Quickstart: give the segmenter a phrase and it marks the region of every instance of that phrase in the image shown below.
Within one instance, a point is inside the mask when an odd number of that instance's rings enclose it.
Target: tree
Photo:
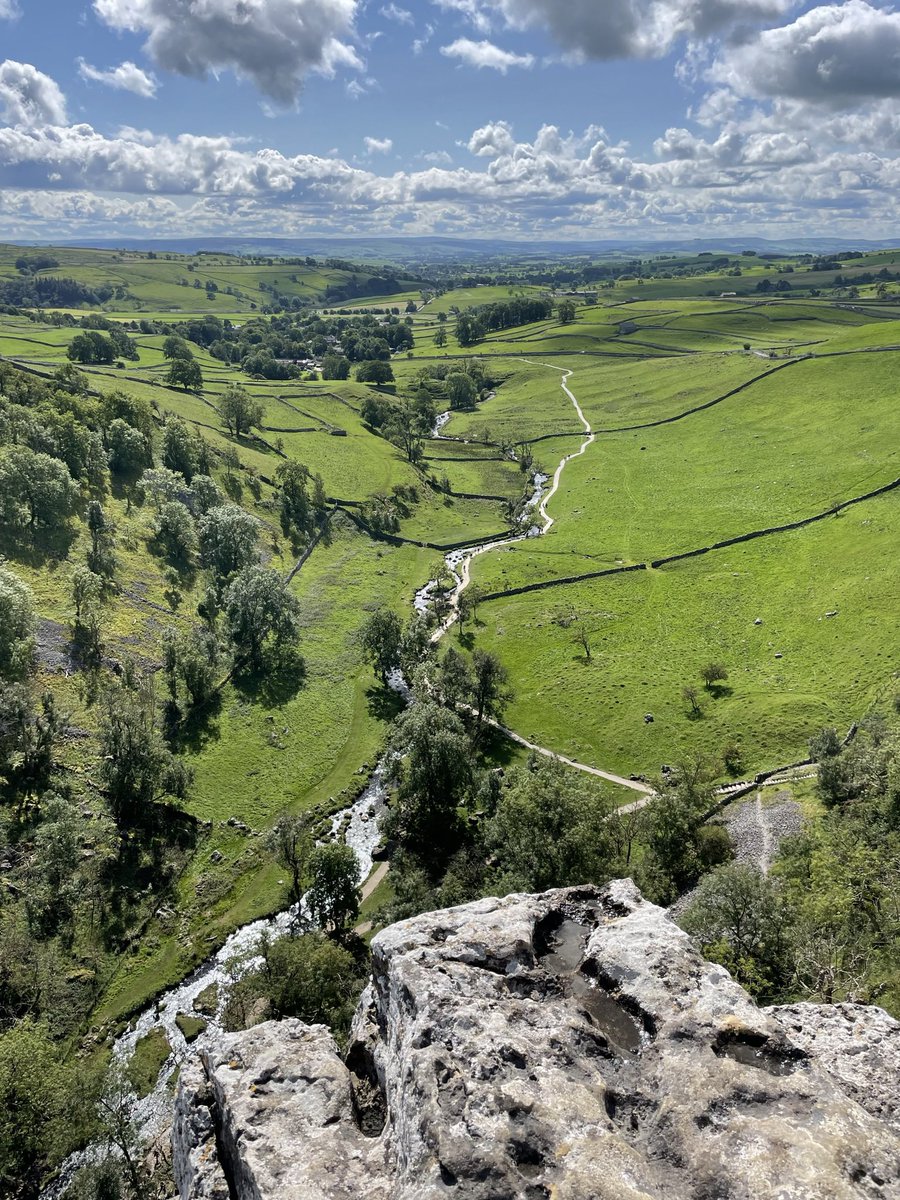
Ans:
[[[204,566],[211,570],[220,583],[227,580],[233,575],[251,565],[256,559],[259,526],[252,516],[236,505],[224,504],[210,509],[201,519],[198,526],[201,559]]]
[[[105,440],[110,469],[115,473],[124,476],[135,476],[153,461],[149,438],[139,430],[120,418],[116,418],[109,425],[106,431]]]
[[[372,663],[375,673],[386,686],[390,672],[400,667],[400,652],[403,635],[403,628],[399,617],[392,610],[380,606],[366,621],[361,632],[361,643],[367,659]]]
[[[295,596],[287,589],[283,580],[277,571],[256,566],[244,568],[230,584],[225,595],[224,608],[229,635],[237,651],[245,655],[250,666],[255,669],[262,666],[265,651],[270,649],[278,654],[298,639],[300,624],[300,606]]]
[[[170,335],[165,338],[163,345],[163,354],[166,359],[171,361],[179,359],[189,360],[193,358],[193,353],[189,344],[184,338],[176,335]]]
[[[716,683],[724,683],[728,678],[728,672],[723,664],[716,662],[710,662],[702,667],[700,671],[700,676],[707,690],[712,691]]]
[[[207,474],[197,474],[192,478],[189,502],[193,512],[204,515],[212,508],[222,505],[223,501],[223,495],[215,481]]]
[[[322,361],[322,380],[345,380],[349,378],[350,370],[350,362],[345,356],[335,353],[326,354]]]
[[[405,399],[400,403],[392,405],[384,425],[384,434],[402,450],[408,461],[414,464],[421,460],[423,449],[423,439],[429,434],[431,426],[428,422],[427,416],[417,404]]]
[[[682,698],[689,703],[693,715],[698,716],[702,715],[702,709],[699,700],[699,695],[697,689],[692,685],[686,685],[682,690]]]
[[[192,560],[197,548],[197,534],[195,522],[185,506],[175,501],[171,501],[163,505],[153,522],[153,531],[156,542],[170,562],[176,566],[187,566]]]
[[[361,899],[359,887],[360,868],[358,859],[352,847],[338,842],[329,842],[314,848],[309,860],[310,887],[305,898],[310,914],[319,927],[340,936],[344,935],[357,918]]]
[[[268,1001],[271,1015],[278,1019],[296,1017],[310,1024],[326,1024],[341,1040],[348,1035],[361,984],[359,969],[351,952],[320,933],[308,933],[298,937],[284,937],[270,942],[263,947],[264,963],[262,975],[262,990]]]
[[[164,642],[164,667],[172,700],[177,702],[179,686],[179,681],[183,683],[191,705],[197,707],[205,703],[215,691],[217,674],[220,659],[218,641],[209,630],[202,628],[193,628],[185,633],[177,633],[173,630],[167,630]]]
[[[87,511],[87,523],[91,538],[91,546],[87,555],[87,566],[89,571],[95,575],[107,580],[112,579],[116,571],[117,563],[115,552],[116,542],[114,524],[108,520],[101,504],[97,501],[90,501]]]
[[[394,763],[394,778],[397,783],[397,807],[390,814],[386,829],[396,835],[403,845],[433,864],[451,854],[459,833],[458,807],[471,782],[471,748],[461,721],[453,712],[431,701],[421,701],[406,710],[396,723],[394,744],[400,756]]]
[[[446,379],[447,392],[451,409],[465,409],[473,407],[477,396],[477,392],[472,378],[467,373],[456,371],[448,375]]]
[[[75,607],[76,622],[80,620],[85,609],[92,604],[98,603],[104,592],[105,580],[85,566],[77,566],[73,574],[72,581],[72,600]]]
[[[53,694],[48,691],[41,695],[39,709],[35,708],[29,688],[24,684],[0,685],[0,776],[3,782],[0,794],[5,793],[9,799],[39,795],[49,787],[53,769],[55,748],[65,729],[65,722],[57,710]]]
[[[157,725],[155,703],[149,680],[134,686],[127,683],[110,688],[104,696],[99,726],[100,756],[98,774],[108,794],[113,815],[117,821],[127,823],[139,818],[147,807],[166,794],[184,799],[192,778],[191,773],[169,750]]]
[[[560,302],[557,308],[558,318],[561,324],[568,324],[574,322],[576,318],[576,305],[570,300],[565,300]]]
[[[302,464],[292,459],[280,464],[276,472],[276,478],[280,486],[279,499],[281,529],[287,537],[293,533],[296,537],[305,538],[313,528],[313,517],[308,488],[311,472]]]
[[[113,363],[116,356],[116,349],[113,341],[95,330],[77,334],[67,349],[67,357],[73,362],[77,362],[83,365],[100,365]]]
[[[26,905],[30,925],[40,937],[53,937],[63,927],[71,924],[74,907],[79,892],[76,874],[79,862],[80,817],[73,805],[52,793],[44,793],[41,802],[41,821],[34,835],[34,848],[29,868],[29,884]],[[47,784],[42,780],[39,786],[43,792]],[[52,766],[52,746],[48,760]],[[44,779],[50,779],[48,769]]]
[[[446,328],[442,325],[440,325],[434,335],[434,343],[435,347],[442,348],[447,345],[447,335]]]
[[[37,1196],[43,1174],[58,1163],[88,1129],[91,1118],[91,1106],[84,1086],[79,1084],[78,1068],[66,1066],[44,1026],[26,1018],[0,1034],[0,1192],[6,1195]]]
[[[263,419],[263,406],[259,401],[255,400],[240,385],[232,385],[225,391],[220,401],[219,411],[223,421],[233,437],[249,434],[253,427],[261,427]]]
[[[508,673],[498,657],[492,653],[476,649],[472,657],[472,703],[475,710],[476,730],[476,738],[480,735],[484,722],[498,719],[513,695],[508,686]]]
[[[169,370],[165,378],[168,385],[181,387],[186,390],[200,390],[203,386],[203,378],[200,366],[193,358],[187,359],[177,358],[172,360]]]
[[[171,417],[166,422],[163,430],[161,462],[164,467],[183,476],[187,483],[191,483],[198,465],[197,438],[183,421],[177,418]]]
[[[756,996],[771,997],[784,980],[787,967],[787,915],[779,884],[747,864],[731,863],[712,872],[701,880],[688,907],[679,920],[682,927],[701,941],[704,954],[725,966]]]
[[[451,646],[447,651],[441,663],[434,685],[436,693],[443,705],[455,712],[470,700],[474,684],[465,657]]]
[[[51,381],[53,386],[73,396],[88,397],[90,390],[89,376],[75,367],[73,363],[69,362],[59,367],[54,373]]]
[[[0,563],[0,678],[16,678],[29,669],[33,664],[35,647],[34,640],[35,618],[33,596],[28,586],[9,569]]]
[[[493,818],[489,822],[486,835],[488,845],[496,856],[502,881],[500,891],[544,891],[550,888],[589,883],[600,884],[610,877],[615,854],[613,831],[608,822],[613,806],[609,798],[594,785],[576,778],[555,761],[545,761],[512,771],[504,782]]]
[[[0,515],[5,522],[14,526],[26,524],[30,527],[56,525],[67,520],[72,513],[78,494],[78,489],[64,463],[44,453],[38,453],[25,446],[11,446],[0,460]]]
[[[298,815],[285,813],[278,820],[270,832],[267,843],[270,852],[284,869],[290,872],[291,880],[289,891],[289,901],[291,905],[299,905],[306,887],[309,860],[314,846],[309,813]]]
[[[703,762],[699,759],[681,765],[658,783],[656,795],[645,808],[645,827],[647,850],[641,873],[641,882],[646,894],[659,903],[668,904],[696,880],[703,866],[700,830],[713,805],[713,794],[708,770]]]
[[[358,366],[356,376],[358,383],[368,383],[380,386],[394,381],[394,372],[389,362],[380,360],[371,360],[362,363]]]
[[[483,330],[477,316],[470,312],[458,314],[456,325],[456,335],[458,343],[461,347],[467,347],[473,345],[479,341],[483,335]]]

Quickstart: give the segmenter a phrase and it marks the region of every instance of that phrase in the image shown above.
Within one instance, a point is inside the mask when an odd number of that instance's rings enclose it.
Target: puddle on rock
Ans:
[[[713,1048],[717,1056],[730,1058],[738,1063],[762,1070],[774,1076],[786,1076],[795,1072],[804,1060],[803,1056],[770,1044],[767,1038],[761,1035],[748,1034],[734,1037],[720,1036]]]
[[[571,978],[571,993],[578,1001],[580,1006],[599,1028],[613,1049],[628,1055],[635,1055],[640,1051],[642,1042],[641,1032],[636,1021],[612,994],[579,973]]]
[[[548,927],[546,921],[535,932],[535,940],[541,965],[550,973],[557,976],[564,992],[575,1000],[588,1018],[601,1032],[612,1050],[621,1055],[633,1056],[639,1052],[642,1042],[641,1030],[637,1022],[614,995],[580,970],[591,928],[576,920],[562,918],[557,925]],[[541,942],[547,949],[540,954]]]

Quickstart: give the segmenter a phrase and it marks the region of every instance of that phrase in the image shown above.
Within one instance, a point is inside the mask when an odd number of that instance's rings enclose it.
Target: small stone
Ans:
[[[643,718],[645,724],[650,724],[654,722],[654,717],[652,713],[646,713]]]
[[[222,862],[224,857],[220,851],[214,850],[210,856],[210,862],[216,865]]]
[[[780,652],[776,652],[774,656],[776,658],[774,659],[779,659],[783,658],[783,654]]]
[[[756,618],[754,622],[755,627],[756,626],[760,626],[764,623],[763,622],[761,618]]]

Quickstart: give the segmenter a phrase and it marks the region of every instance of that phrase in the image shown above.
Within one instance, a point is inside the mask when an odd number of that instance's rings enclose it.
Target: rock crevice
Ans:
[[[761,1011],[723,968],[704,961],[689,938],[626,880],[607,885],[485,900],[396,924],[373,939],[373,976],[356,1014],[345,1062],[327,1030],[293,1021],[271,1022],[231,1036],[188,1063],[181,1075],[174,1132],[176,1176],[182,1200],[349,1200],[354,1197],[430,1200],[452,1196],[474,1200],[715,1200],[900,1198],[900,1026],[877,1007],[798,1005]]]

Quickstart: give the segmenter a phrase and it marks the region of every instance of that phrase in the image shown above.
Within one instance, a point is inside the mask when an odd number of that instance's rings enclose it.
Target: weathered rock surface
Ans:
[[[216,1049],[182,1071],[174,1131],[176,1177],[182,1200],[277,1200],[435,1200],[454,1196],[474,1200],[835,1200],[900,1197],[900,1144],[896,1135],[898,1025],[878,1008],[798,1006],[762,1012],[722,968],[704,961],[685,933],[626,882],[476,903],[399,923],[373,939],[373,981],[359,1004],[346,1067],[326,1030],[292,1021],[268,1024],[224,1038]]]
[[[770,1007],[766,1010],[782,1024],[792,1042],[807,1053],[836,1079],[844,1091],[869,1112],[887,1123],[900,1135],[900,1024],[880,1008],[847,1003],[828,1005],[800,1004]]]

